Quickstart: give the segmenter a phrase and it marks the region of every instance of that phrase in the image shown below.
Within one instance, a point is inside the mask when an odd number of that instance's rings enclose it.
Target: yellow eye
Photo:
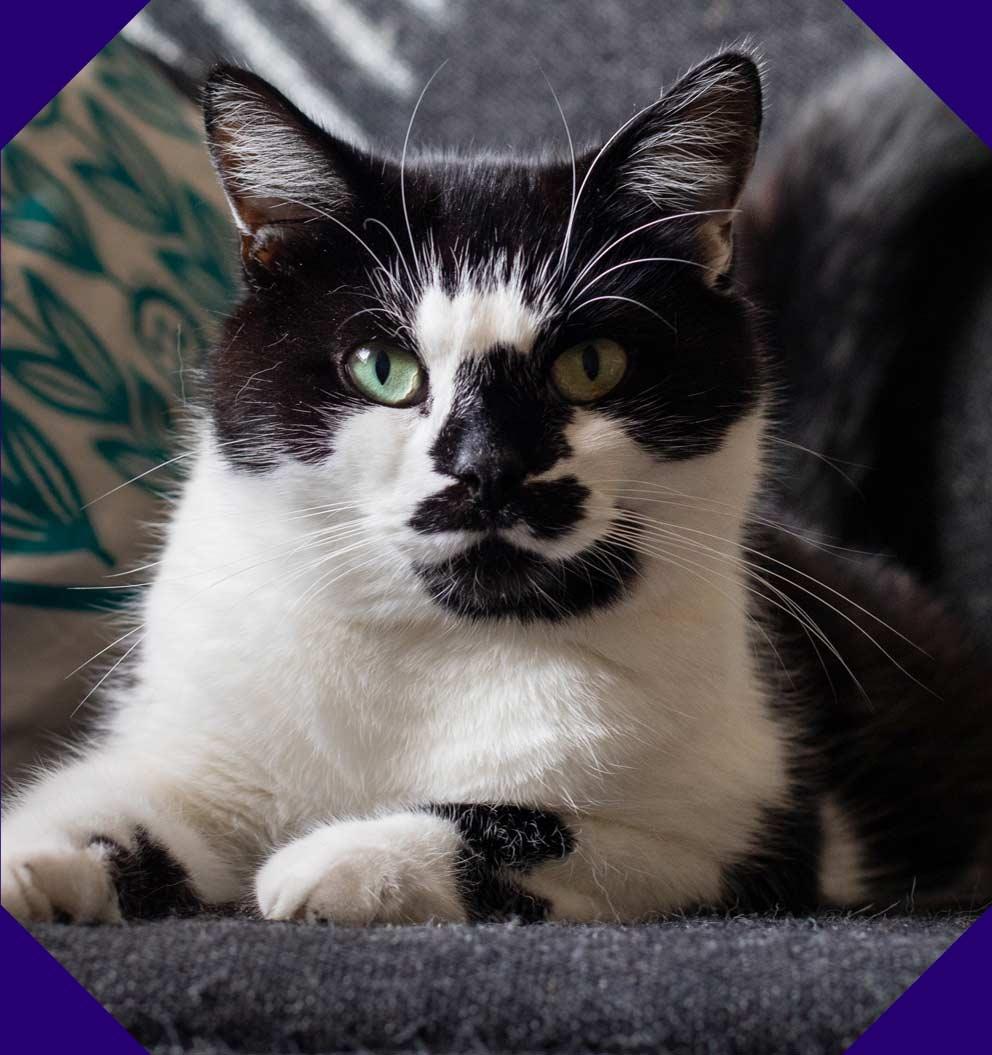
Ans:
[[[617,342],[603,338],[576,344],[557,357],[552,366],[552,378],[556,387],[565,399],[575,403],[589,403],[603,397],[616,387],[623,377],[627,366],[627,356],[624,350]]]
[[[425,393],[425,371],[415,356],[400,348],[382,344],[358,347],[349,357],[346,365],[353,382],[362,393],[375,402],[394,407],[410,406],[420,401]]]

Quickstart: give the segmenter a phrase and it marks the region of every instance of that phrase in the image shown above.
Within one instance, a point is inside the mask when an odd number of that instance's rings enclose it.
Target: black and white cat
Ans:
[[[903,576],[843,559],[756,503],[769,466],[765,437],[774,398],[753,315],[731,275],[731,219],[755,157],[761,118],[760,76],[748,56],[729,52],[699,66],[596,149],[564,161],[452,156],[389,160],[332,139],[256,76],[222,68],[206,86],[206,122],[212,153],[240,230],[247,291],[213,353],[195,461],[165,542],[103,734],[73,762],[45,775],[16,799],[3,820],[2,904],[21,919],[110,920],[247,901],[266,918],[370,923],[476,919],[635,920],[684,908],[857,905],[894,898],[977,900],[990,894],[987,686],[970,666],[955,627]],[[911,607],[926,638],[913,644],[894,627]]]

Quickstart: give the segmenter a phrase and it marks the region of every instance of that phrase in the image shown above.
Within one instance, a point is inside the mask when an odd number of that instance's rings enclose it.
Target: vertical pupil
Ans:
[[[380,384],[384,386],[390,374],[391,364],[390,357],[387,352],[381,350],[377,352],[375,362],[375,372]]]
[[[585,372],[590,381],[595,380],[598,375],[600,367],[600,359],[598,351],[594,345],[590,344],[584,347],[582,354],[582,364]]]

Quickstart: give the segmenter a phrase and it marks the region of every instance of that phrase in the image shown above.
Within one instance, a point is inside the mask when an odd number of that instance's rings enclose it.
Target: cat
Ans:
[[[239,231],[246,290],[210,357],[194,457],[136,626],[124,639],[102,733],[71,762],[42,775],[9,803],[3,822],[2,904],[22,920],[112,921],[246,905],[263,918],[361,924],[485,920],[635,921],[698,908],[803,911],[820,904],[859,906],[892,898],[976,901],[990,890],[981,849],[990,808],[984,683],[956,625],[907,575],[880,562],[857,564],[759,500],[775,473],[776,378],[762,341],[763,321],[736,277],[733,220],[757,151],[762,115],[761,75],[749,54],[731,50],[697,66],[596,148],[561,158],[374,155],[330,136],[256,75],[223,66],[205,87],[207,141]],[[917,615],[913,640],[898,629],[910,609]]]

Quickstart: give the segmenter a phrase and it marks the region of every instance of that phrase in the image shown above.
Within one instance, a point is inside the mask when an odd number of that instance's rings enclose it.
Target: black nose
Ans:
[[[513,447],[500,443],[487,429],[470,429],[465,432],[450,464],[449,473],[466,486],[481,508],[494,512],[500,510],[517,492],[527,473],[525,462],[520,452]]]

